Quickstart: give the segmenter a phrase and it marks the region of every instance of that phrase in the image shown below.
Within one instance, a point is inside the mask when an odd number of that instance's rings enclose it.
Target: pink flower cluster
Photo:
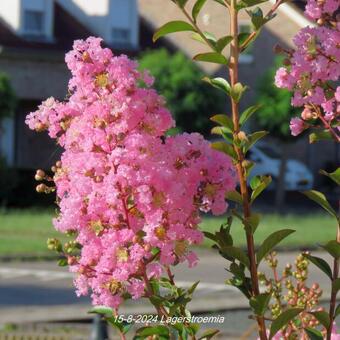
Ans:
[[[305,13],[310,18],[316,20],[319,26],[315,27],[306,27],[300,30],[293,40],[297,48],[292,51],[284,51],[289,55],[286,61],[287,67],[282,67],[276,72],[275,83],[277,87],[284,88],[294,91],[292,101],[292,105],[298,107],[304,107],[300,118],[295,118],[291,125],[292,134],[297,135],[310,126],[318,126],[319,123],[326,127],[336,124],[339,118],[340,112],[340,87],[335,85],[338,82],[340,74],[340,23],[335,20],[332,16],[339,8],[340,4],[339,0],[308,0]]]
[[[165,267],[187,261],[191,267],[198,261],[196,255],[189,249],[189,245],[201,243],[203,236],[198,227],[200,220],[199,210],[219,215],[226,211],[225,193],[235,188],[235,173],[230,157],[212,149],[207,141],[198,133],[164,137],[165,132],[175,124],[162,98],[151,87],[153,80],[148,74],[137,72],[137,63],[124,56],[113,56],[111,50],[101,47],[101,39],[91,37],[84,41],[75,41],[73,50],[66,55],[66,62],[73,76],[69,83],[69,97],[67,101],[61,102],[51,98],[42,103],[37,111],[29,114],[26,121],[30,128],[38,131],[47,129],[50,136],[56,139],[64,149],[61,159],[57,164],[54,177],[60,214],[53,222],[57,230],[62,232],[75,231],[76,240],[81,246],[81,255],[68,257],[71,272],[78,273],[75,282],[78,295],[84,295],[91,291],[94,304],[118,307],[124,298],[136,299],[144,295],[147,279],[160,277]]]

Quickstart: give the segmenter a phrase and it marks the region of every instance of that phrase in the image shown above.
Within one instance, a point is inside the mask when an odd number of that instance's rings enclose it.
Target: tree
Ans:
[[[199,132],[205,135],[209,134],[211,127],[211,123],[208,118],[212,114],[222,113],[224,110],[225,102],[222,95],[218,93],[202,80],[203,74],[197,66],[183,54],[179,52],[171,54],[165,49],[147,51],[142,54],[139,60],[141,70],[148,69],[155,78],[155,87],[166,99],[167,105],[176,121],[177,126],[180,130],[188,132]]]
[[[284,179],[286,171],[287,159],[287,147],[289,142],[293,141],[289,126],[290,119],[296,116],[299,109],[295,108],[291,106],[291,93],[287,90],[277,88],[274,84],[274,79],[276,71],[282,64],[282,58],[278,57],[275,60],[275,65],[266,72],[260,80],[257,87],[257,100],[260,105],[262,105],[258,113],[256,122],[258,126],[268,131],[282,143],[282,153],[279,174],[278,178],[273,180],[276,182],[276,198],[275,200],[276,210],[280,211],[284,203],[285,193],[285,183]]]
[[[0,73],[0,136],[3,128],[2,123],[3,119],[9,117],[13,115],[15,111],[17,100],[14,91],[11,86],[8,77],[4,73]],[[16,176],[14,171],[9,170],[6,163],[6,159],[1,154],[1,149],[0,151],[0,185],[1,189],[0,200],[0,205],[6,205],[8,195],[14,187],[16,182]]]
[[[4,73],[0,73],[0,123],[2,119],[6,117],[10,117],[14,112],[16,107],[16,102],[17,102],[15,94],[13,89],[10,84],[10,82],[8,78]]]

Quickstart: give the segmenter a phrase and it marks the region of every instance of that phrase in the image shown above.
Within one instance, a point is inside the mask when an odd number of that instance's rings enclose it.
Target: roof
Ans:
[[[15,34],[7,25],[4,21],[0,21],[0,44],[2,49],[10,53],[16,53],[18,52],[32,55],[43,52],[45,57],[48,56],[53,58],[52,54],[57,52],[58,58],[63,56],[65,52],[71,50],[74,40],[79,39],[84,39],[94,34],[61,6],[58,3],[54,2],[54,16],[53,41],[49,42],[27,40]],[[114,51],[117,55],[122,53],[130,55],[130,56],[136,54],[136,51],[125,50],[121,49],[116,49]],[[142,29],[145,34],[151,36],[152,34],[144,26]]]

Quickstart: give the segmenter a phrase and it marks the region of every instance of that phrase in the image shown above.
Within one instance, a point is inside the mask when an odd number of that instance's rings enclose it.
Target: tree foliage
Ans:
[[[272,68],[268,69],[260,80],[257,87],[257,101],[261,106],[257,114],[256,123],[262,128],[269,131],[275,137],[283,141],[288,141],[292,138],[289,126],[289,122],[291,118],[296,116],[298,109],[291,106],[291,93],[287,90],[277,88],[274,84],[274,79],[277,68],[282,64],[282,60],[278,57],[275,61],[275,64]]]
[[[0,120],[6,117],[7,117],[11,116],[14,112],[16,105],[16,97],[13,89],[10,84],[10,82],[6,74],[2,73],[0,73]]]
[[[171,54],[164,49],[148,51],[142,54],[139,61],[141,69],[148,69],[155,78],[155,88],[166,98],[167,106],[171,111],[178,127],[183,131],[190,132],[196,131],[206,135],[210,132],[211,124],[209,120],[209,116],[214,113],[223,113],[224,102],[223,95],[215,91],[206,83],[202,81],[203,75],[199,68],[183,54],[179,52]]]

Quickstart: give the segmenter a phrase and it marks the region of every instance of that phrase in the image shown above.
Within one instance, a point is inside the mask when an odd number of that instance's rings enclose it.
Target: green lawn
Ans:
[[[280,246],[285,248],[294,247],[307,247],[314,246],[318,243],[329,241],[329,239],[335,238],[336,230],[336,225],[333,218],[331,216],[324,214],[319,213],[315,214],[302,215],[290,214],[283,216],[271,214],[263,215],[260,224],[257,229],[254,236],[256,244],[260,244],[270,233],[282,229],[294,229],[296,232],[280,243]],[[231,231],[235,244],[243,246],[245,243],[245,239],[243,226],[238,219],[234,219]],[[201,230],[213,232],[218,229],[221,224],[225,222],[225,218],[215,217],[210,218],[205,218],[201,226]],[[213,243],[206,239],[205,244],[210,245]]]
[[[54,212],[50,210],[0,210],[0,256],[15,254],[44,255],[49,255],[53,254],[46,249],[46,240],[50,237],[61,237],[53,228],[51,221]],[[335,233],[335,226],[333,220],[326,215],[320,214],[312,214],[310,215],[288,215],[283,217],[275,215],[264,215],[261,223],[256,232],[255,237],[258,244],[265,236],[274,231],[279,229],[288,228],[295,229],[296,233],[288,237],[281,245],[287,247],[311,246],[331,239]],[[201,225],[202,230],[213,231],[219,228],[220,224],[224,222],[225,218],[206,217],[203,221]],[[244,232],[241,224],[235,220],[232,229],[233,234],[236,245],[244,245]],[[205,243],[206,247],[211,244],[208,240]]]

